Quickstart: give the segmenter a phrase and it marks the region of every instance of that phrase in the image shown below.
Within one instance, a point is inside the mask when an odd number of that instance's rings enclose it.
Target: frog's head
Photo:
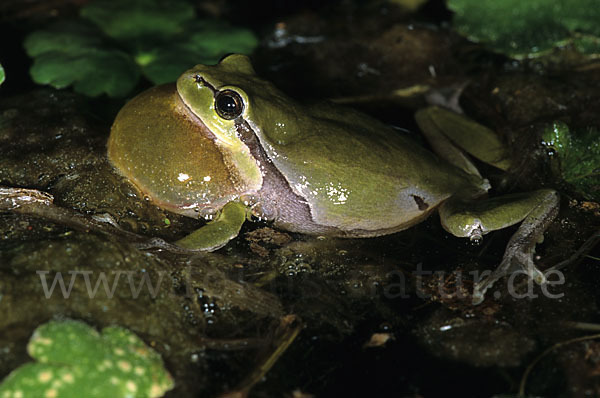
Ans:
[[[258,79],[251,64],[246,56],[234,54],[227,57],[218,64],[213,66],[197,65],[183,74],[177,81],[177,89],[183,101],[202,121],[216,136],[219,141],[228,146],[236,146],[240,145],[236,132],[235,122],[248,115],[252,106],[247,94],[243,88],[255,84]]]
[[[145,92],[133,99],[121,110],[114,123],[108,145],[108,156],[114,166],[143,192],[160,206],[175,212],[192,216],[193,212],[208,213],[245,194],[251,194],[261,188],[263,179],[259,165],[246,144],[239,136],[238,129],[242,123],[255,130],[268,125],[272,129],[287,129],[284,133],[291,134],[291,119],[297,118],[298,112],[295,103],[279,91],[270,83],[257,77],[247,56],[234,54],[227,57],[214,66],[198,65],[187,71],[177,81],[176,92],[172,86],[159,86]]]
[[[239,139],[236,126],[243,121],[248,123],[252,129],[266,128],[277,128],[297,116],[299,111],[296,103],[280,91],[271,83],[258,77],[255,72],[248,57],[240,54],[235,54],[225,57],[219,64],[211,66],[197,65],[183,74],[177,81],[177,89],[183,101],[190,109],[215,135],[219,142],[234,151],[238,150],[245,144]]]

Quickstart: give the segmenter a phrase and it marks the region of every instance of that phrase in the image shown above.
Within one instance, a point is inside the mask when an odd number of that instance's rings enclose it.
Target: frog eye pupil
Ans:
[[[218,115],[222,118],[227,120],[231,120],[236,118],[240,116],[243,112],[244,104],[242,99],[240,95],[236,92],[232,90],[224,90],[219,92],[215,98],[215,108]]]

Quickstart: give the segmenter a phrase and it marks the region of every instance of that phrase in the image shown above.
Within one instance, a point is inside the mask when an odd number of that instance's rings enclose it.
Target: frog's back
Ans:
[[[376,120],[355,111],[343,109],[343,118],[339,107],[327,104],[319,104],[307,108],[303,114],[297,114],[284,121],[280,121],[278,128],[256,132],[267,155],[284,176],[293,192],[307,201],[313,219],[318,225],[329,226],[353,236],[374,236],[407,228],[421,221],[446,199],[472,183],[464,173],[442,161],[430,152],[407,137]]]

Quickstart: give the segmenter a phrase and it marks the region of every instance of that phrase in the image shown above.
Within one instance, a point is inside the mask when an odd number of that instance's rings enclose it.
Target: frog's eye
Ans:
[[[215,108],[218,115],[222,118],[227,120],[231,120],[236,118],[240,116],[244,109],[244,103],[242,97],[236,92],[232,90],[224,90],[217,93],[215,97]]]

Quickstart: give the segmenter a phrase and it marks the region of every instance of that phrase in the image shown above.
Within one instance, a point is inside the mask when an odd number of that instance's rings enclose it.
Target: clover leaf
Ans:
[[[492,49],[515,58],[522,58],[538,56],[556,47],[571,44],[581,52],[588,55],[600,55],[600,8],[595,0],[448,0],[448,7],[454,12],[453,25],[462,34],[474,41],[484,43]]]
[[[128,54],[112,46],[110,42],[103,37],[101,32],[94,26],[82,21],[64,21],[51,26],[47,30],[34,32],[25,39],[24,45],[29,56],[34,57],[34,62],[30,72],[34,81],[39,84],[49,84],[57,88],[62,88],[72,85],[76,91],[91,96],[95,96],[104,93],[114,97],[123,96],[130,92],[137,83],[140,73],[138,67]]]
[[[156,84],[166,83],[175,79],[185,70],[199,63],[208,64],[216,64],[226,53],[237,53],[248,54],[257,46],[258,42],[255,36],[249,30],[236,28],[216,21],[196,20],[186,25],[183,33],[177,36],[175,43],[153,48],[150,52],[139,51],[137,55],[138,62],[142,67],[143,74]]]
[[[164,368],[160,355],[144,344],[136,335],[124,328],[113,326],[104,328],[101,334],[83,322],[71,320],[52,321],[39,327],[33,334],[28,344],[27,349],[30,356],[38,361],[20,366],[7,376],[0,385],[0,397],[50,397],[72,398],[79,397],[158,397],[174,387],[172,378]]]
[[[573,133],[565,123],[555,122],[544,130],[542,137],[542,144],[550,150],[553,171],[574,187],[585,199],[600,201],[600,142],[598,138],[600,131],[594,128],[590,128],[579,130]]]
[[[95,0],[82,7],[79,20],[71,21],[60,21],[47,29],[34,32],[27,37],[24,44],[27,52],[35,60],[30,72],[35,83],[49,84],[57,88],[73,86],[75,91],[91,96],[96,96],[105,93],[112,97],[126,96],[136,86],[141,74],[155,84],[174,81],[185,70],[199,63],[216,63],[223,55],[234,52],[248,54],[259,44],[256,37],[250,30],[231,26],[223,21],[201,20],[195,18],[194,8],[185,0],[170,1],[160,0],[137,0],[129,2],[114,0]]]
[[[176,0],[130,0],[125,2],[112,0],[97,0],[90,3],[81,9],[81,16],[93,22],[102,29],[105,34],[117,40],[129,40],[135,38],[149,36],[170,36],[181,32],[184,24],[188,21],[194,19],[195,15],[193,6],[186,1]]]

